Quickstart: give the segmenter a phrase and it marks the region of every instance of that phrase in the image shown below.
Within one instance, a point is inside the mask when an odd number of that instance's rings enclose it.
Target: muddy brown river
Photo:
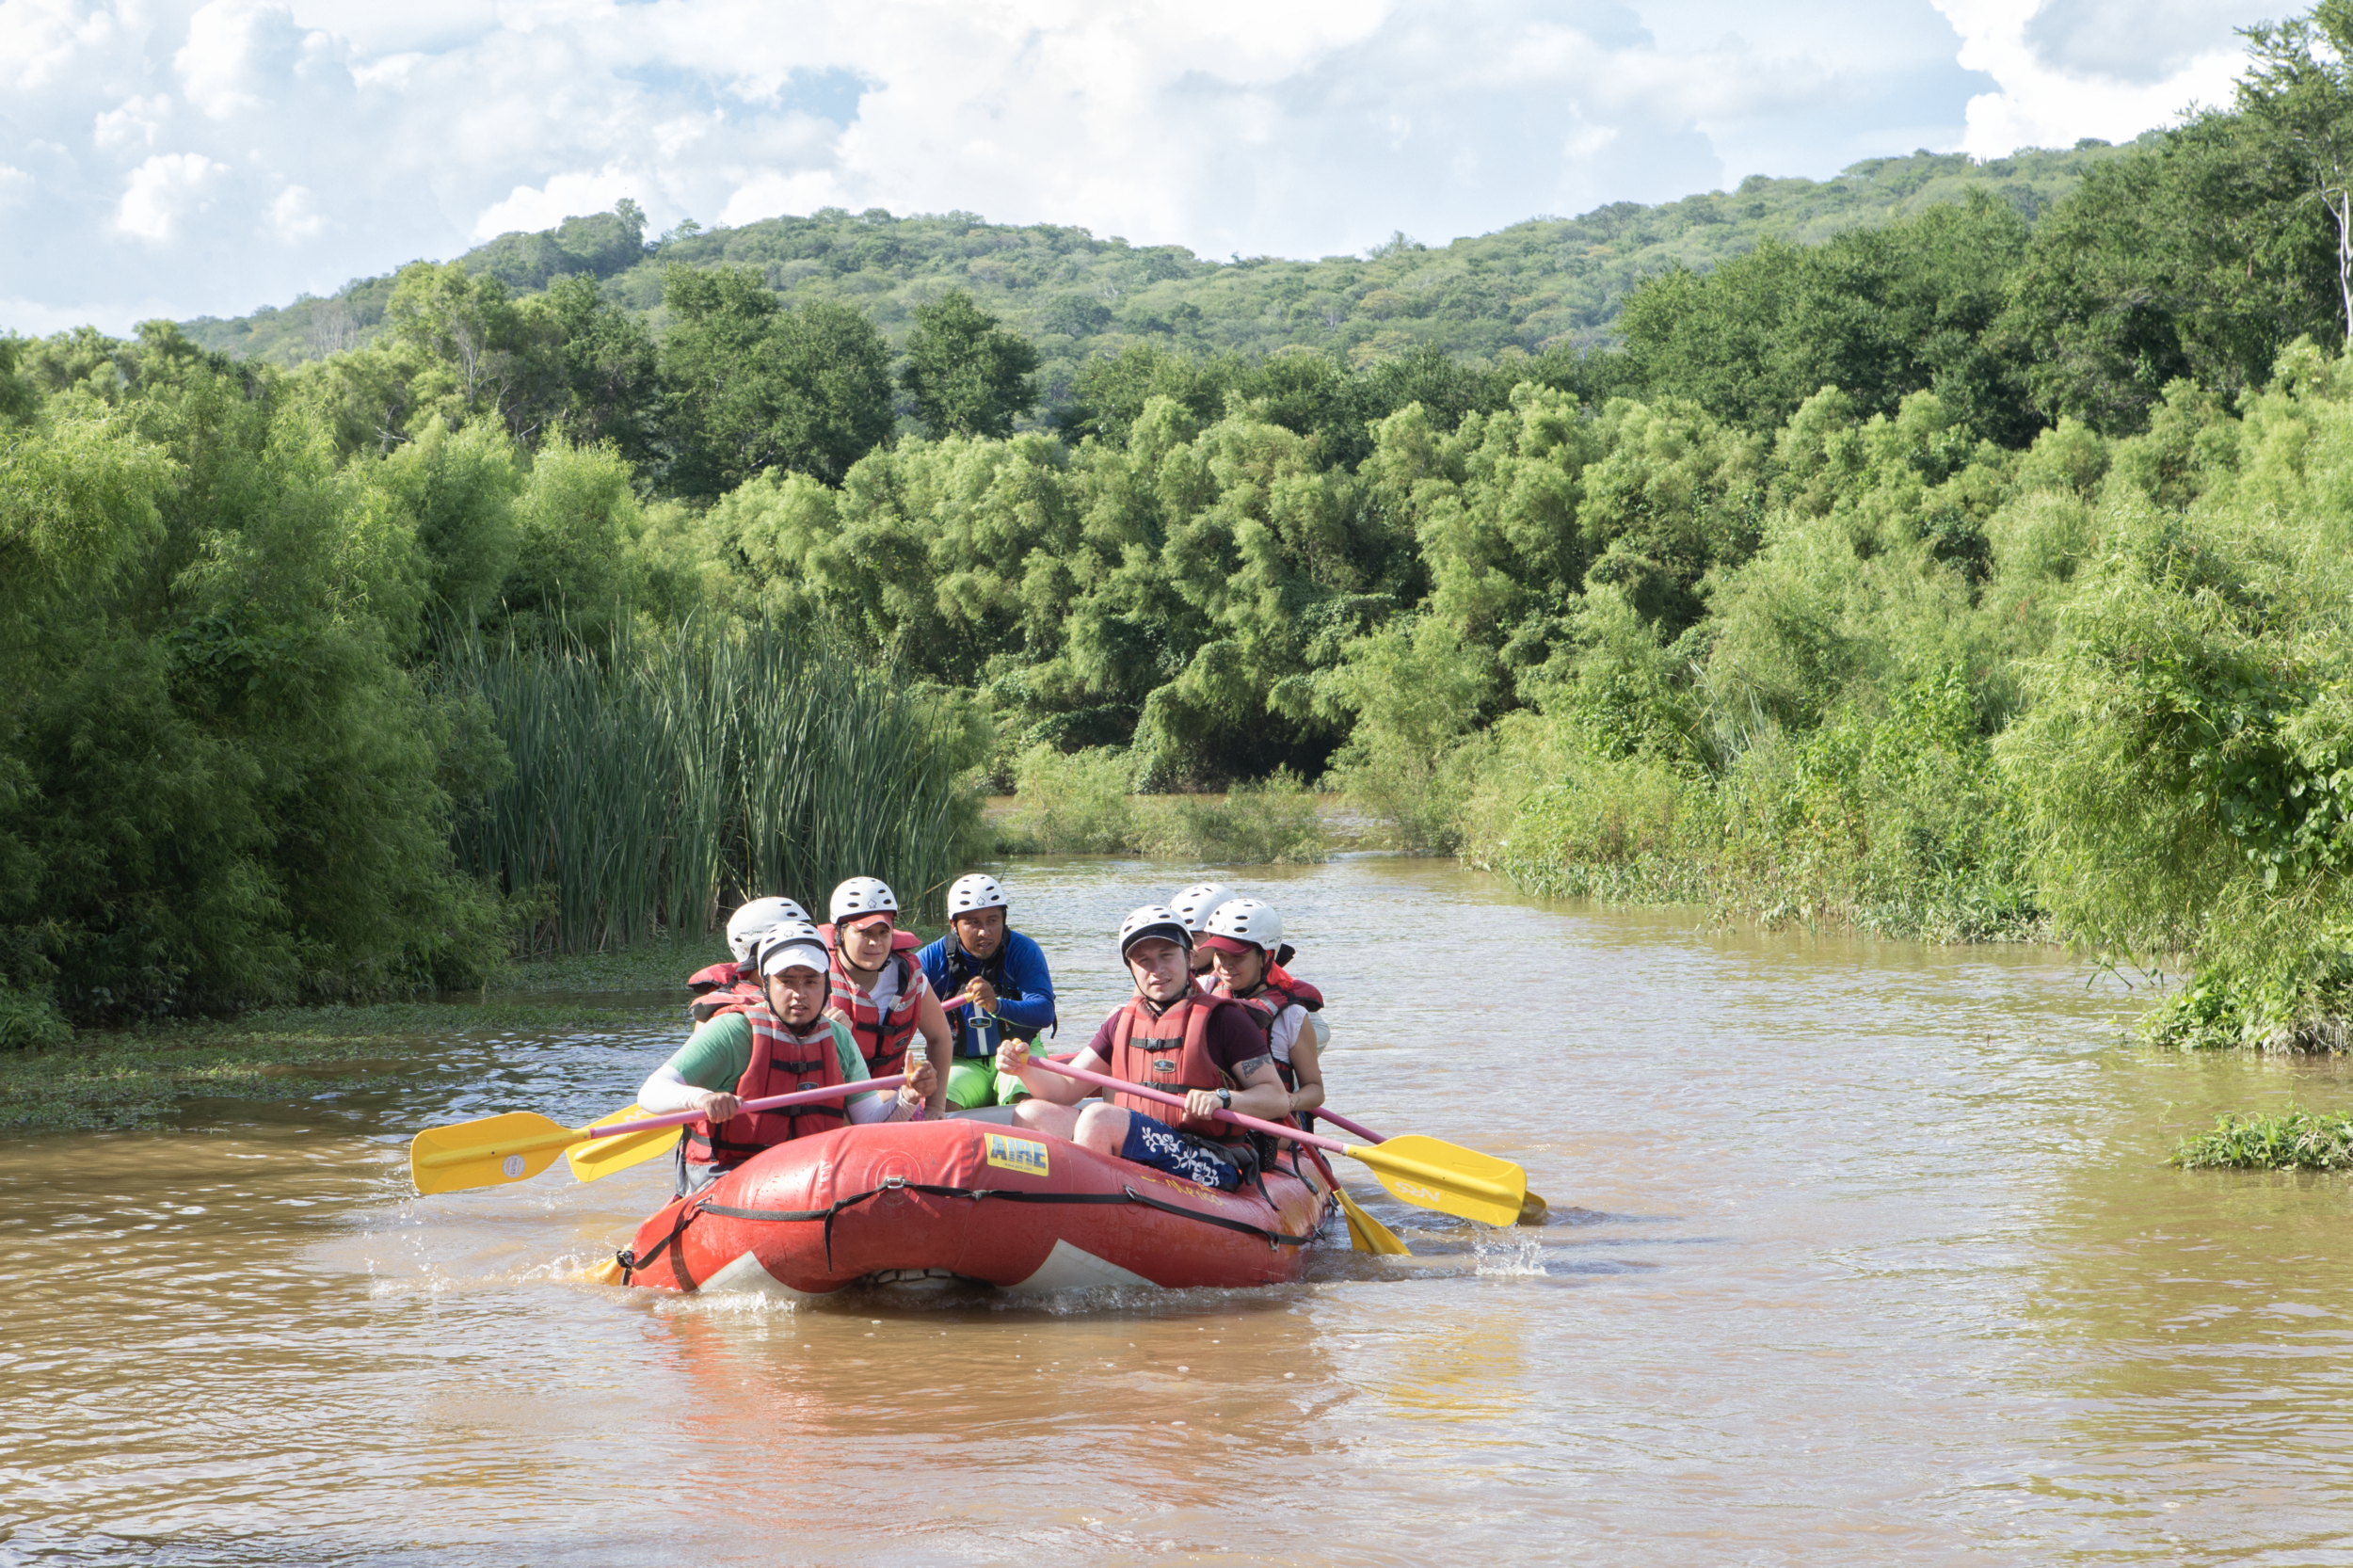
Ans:
[[[2342,1066],[2158,1056],[2119,1043],[2137,1000],[2047,950],[1933,948],[1708,931],[1688,917],[1539,905],[1446,864],[1369,857],[1231,878],[1276,902],[1330,1005],[1332,1105],[1378,1128],[1447,1137],[1522,1162],[1554,1211],[1547,1227],[1494,1233],[1394,1202],[1357,1166],[1341,1173],[1417,1257],[1353,1256],[1339,1227],[1296,1288],[1029,1300],[853,1292],[815,1304],[655,1295],[573,1283],[666,1193],[660,1163],[585,1186],[556,1170],[525,1185],[418,1199],[407,1185],[406,1136],[418,1126],[516,1108],[583,1119],[621,1106],[678,1029],[429,1042],[437,1074],[385,1094],[324,1080],[322,1098],[278,1109],[195,1105],[176,1132],[0,1140],[0,1561],[359,1564],[992,1563],[1699,1564],[2353,1563],[2347,1178],[2172,1171],[2171,1142],[2222,1108],[2353,1102]],[[1108,934],[1127,906],[1193,878],[1193,868],[1095,861],[1003,867],[1019,925],[1045,942],[1079,1040],[1119,994]]]

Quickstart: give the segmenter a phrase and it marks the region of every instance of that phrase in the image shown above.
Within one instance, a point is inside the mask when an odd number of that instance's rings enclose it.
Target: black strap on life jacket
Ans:
[[[945,940],[946,963],[952,983],[951,993],[962,990],[964,984],[976,976],[986,980],[991,987],[1001,994],[1005,988],[1003,973],[1012,933],[1009,929],[996,954],[987,962],[974,961],[952,934]],[[1035,1039],[1041,1032],[1035,1028],[1016,1024],[1000,1016],[999,1021],[1002,1035],[1026,1042]]]

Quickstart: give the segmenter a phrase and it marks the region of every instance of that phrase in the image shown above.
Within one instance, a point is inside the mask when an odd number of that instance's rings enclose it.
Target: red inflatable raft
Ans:
[[[857,1283],[963,1280],[1034,1291],[1144,1284],[1166,1288],[1257,1286],[1296,1280],[1334,1202],[1310,1163],[1303,1180],[1287,1152],[1256,1182],[1228,1194],[1026,1129],[953,1117],[945,1120],[845,1128],[775,1147],[647,1220],[619,1259],[624,1283],[665,1290],[749,1289],[782,1295],[823,1294]]]

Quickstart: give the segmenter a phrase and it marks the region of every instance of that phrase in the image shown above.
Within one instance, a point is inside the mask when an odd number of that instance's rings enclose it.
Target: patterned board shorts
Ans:
[[[1121,1157],[1221,1191],[1231,1191],[1239,1186],[1242,1175],[1233,1157],[1224,1147],[1132,1111]]]

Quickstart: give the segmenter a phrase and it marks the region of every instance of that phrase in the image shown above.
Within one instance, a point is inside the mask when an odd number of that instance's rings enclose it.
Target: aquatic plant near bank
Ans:
[[[2353,1116],[2339,1112],[2318,1112],[2293,1106],[2283,1112],[2223,1113],[2209,1131],[2185,1138],[2174,1150],[2173,1162],[2186,1169],[2208,1168],[2328,1171],[2353,1168]]]
[[[472,640],[448,649],[444,664],[452,696],[484,708],[514,772],[457,824],[459,862],[510,897],[536,902],[538,941],[565,952],[599,951],[671,929],[707,930],[723,903],[776,891],[820,906],[832,885],[851,874],[880,874],[912,905],[942,888],[974,851],[979,802],[966,781],[965,737],[920,697],[897,686],[888,666],[856,663],[776,626],[689,627],[661,638],[623,632],[606,651],[574,642],[493,648]]]
[[[1297,775],[1280,768],[1264,780],[1237,782],[1223,797],[1177,796],[1143,801],[1137,846],[1140,853],[1159,858],[1192,859],[1216,864],[1318,863],[1327,857],[1331,844],[1313,797]]]
[[[1331,844],[1313,796],[1297,775],[1279,768],[1266,779],[1238,782],[1224,796],[1131,794],[1135,764],[1129,754],[1109,746],[1067,755],[1042,744],[1026,750],[1016,763],[1016,805],[999,828],[998,848],[1007,854],[1130,854],[1219,864],[1317,863],[1327,857]]]
[[[1016,810],[1001,825],[998,840],[1000,852],[1048,855],[1121,853],[1132,849],[1136,839],[1135,805],[1131,793],[1133,766],[1121,749],[1101,746],[1066,754],[1041,743],[1023,751],[1015,763]]]

